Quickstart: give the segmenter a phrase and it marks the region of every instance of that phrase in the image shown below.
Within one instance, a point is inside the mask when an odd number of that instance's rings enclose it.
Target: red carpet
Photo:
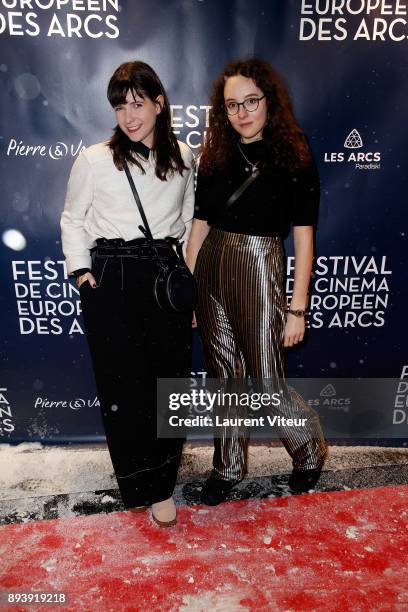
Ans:
[[[341,611],[408,610],[408,486],[387,487],[228,503],[214,508],[198,506],[180,508],[178,526],[165,531],[152,523],[149,514],[115,513],[2,526],[0,530],[1,575],[0,591],[50,592],[67,592],[68,606],[46,605],[41,610],[109,611],[156,611],[201,610],[222,611],[265,610],[282,611],[337,610]],[[37,610],[39,605],[3,607],[12,610]]]

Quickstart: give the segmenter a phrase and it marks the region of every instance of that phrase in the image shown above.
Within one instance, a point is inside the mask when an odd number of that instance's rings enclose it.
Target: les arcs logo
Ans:
[[[381,153],[380,151],[361,150],[365,148],[364,147],[362,136],[359,131],[355,128],[353,128],[346,137],[344,141],[343,148],[349,151],[333,151],[324,153],[324,162],[329,163],[355,163],[355,169],[360,169],[373,170],[380,169]]]

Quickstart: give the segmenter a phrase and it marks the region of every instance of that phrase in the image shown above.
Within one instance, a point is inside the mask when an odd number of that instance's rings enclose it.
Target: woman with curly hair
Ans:
[[[308,287],[311,274],[313,254],[313,229],[317,221],[319,197],[319,178],[306,138],[296,121],[286,89],[271,65],[259,59],[231,62],[214,83],[211,101],[212,110],[207,138],[202,150],[197,183],[195,217],[187,251],[190,269],[195,270],[199,291],[199,301],[196,315],[202,341],[206,369],[209,376],[220,378],[260,379],[273,382],[274,388],[281,391],[280,404],[272,414],[292,419],[305,418],[303,427],[280,427],[278,435],[292,459],[293,467],[289,485],[293,492],[307,491],[317,483],[327,452],[327,447],[317,415],[304,400],[284,383],[284,347],[292,347],[304,339]],[[212,473],[201,493],[203,503],[215,505],[225,500],[232,487],[244,478],[247,467],[248,430],[225,427],[216,434]],[[285,304],[285,261],[283,240],[288,234],[292,224],[294,229],[295,267],[293,292],[290,307]]]

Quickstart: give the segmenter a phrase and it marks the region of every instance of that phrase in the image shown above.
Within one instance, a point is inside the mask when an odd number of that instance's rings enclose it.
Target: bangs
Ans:
[[[108,99],[110,103],[113,108],[117,106],[125,103],[128,92],[131,91],[134,98],[135,94],[136,95],[144,99],[147,93],[141,89],[133,80],[118,80],[111,83],[111,84],[108,90]]]

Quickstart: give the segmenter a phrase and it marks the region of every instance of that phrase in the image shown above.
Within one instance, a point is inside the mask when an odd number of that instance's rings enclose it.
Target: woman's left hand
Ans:
[[[305,329],[305,321],[304,317],[297,317],[289,313],[288,312],[287,316],[284,335],[284,347],[290,347],[302,341],[304,337]]]

